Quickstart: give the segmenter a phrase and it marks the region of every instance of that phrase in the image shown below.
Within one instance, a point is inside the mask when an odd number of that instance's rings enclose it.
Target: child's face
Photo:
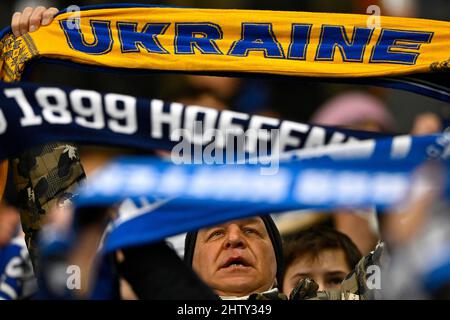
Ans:
[[[322,251],[321,251],[317,257],[312,257],[309,255],[303,255],[295,259],[286,269],[283,282],[283,292],[288,296],[297,284],[299,280],[306,278],[313,279],[319,286],[319,291],[337,289],[346,276],[351,270],[346,261],[345,255],[343,249],[327,249]]]

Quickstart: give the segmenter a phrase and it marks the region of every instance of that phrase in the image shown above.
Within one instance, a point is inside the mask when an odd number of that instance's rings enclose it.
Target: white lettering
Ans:
[[[183,105],[179,103],[171,103],[169,112],[163,112],[164,101],[159,100],[152,100],[151,103],[151,136],[156,139],[159,139],[163,138],[163,131],[162,127],[164,123],[169,124],[170,128],[170,137],[172,141],[177,141],[181,138],[173,134],[174,131],[181,128],[181,116],[183,109]]]
[[[102,95],[95,91],[85,90],[81,90],[75,89],[70,94],[70,99],[72,106],[73,110],[80,116],[75,116],[75,122],[81,126],[88,128],[95,129],[102,129],[105,127],[104,114],[102,108]],[[90,117],[93,120],[89,120]]]
[[[10,89],[4,89],[4,93],[6,97],[15,99],[17,104],[21,110],[24,116],[20,120],[20,124],[24,127],[29,126],[40,125],[42,122],[42,117],[35,114],[32,107],[26,98],[22,89],[20,88],[14,88]]]
[[[108,119],[108,126],[112,132],[127,134],[131,135],[135,133],[138,129],[136,110],[136,106],[137,102],[136,98],[130,96],[118,94],[105,94],[105,108],[106,112],[112,119]],[[123,105],[123,108],[119,108],[119,105]],[[124,122],[122,125],[120,121]]]

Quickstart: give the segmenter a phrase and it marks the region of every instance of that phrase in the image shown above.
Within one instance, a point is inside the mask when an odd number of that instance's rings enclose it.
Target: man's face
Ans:
[[[261,218],[253,218],[233,221],[199,231],[197,237],[193,259],[193,268],[203,280],[220,296],[245,296],[257,292],[263,292],[272,288],[275,282],[277,268],[275,254],[269,235]]]
[[[319,291],[337,289],[346,276],[351,271],[346,261],[344,251],[341,249],[328,249],[321,251],[317,257],[312,257],[307,254],[297,258],[286,268],[283,283],[283,292],[288,296],[297,284],[300,279],[309,278],[313,279],[319,286]]]

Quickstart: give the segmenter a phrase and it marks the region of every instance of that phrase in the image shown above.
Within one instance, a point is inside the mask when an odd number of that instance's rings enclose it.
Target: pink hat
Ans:
[[[363,122],[371,121],[375,122],[386,130],[393,131],[394,127],[394,119],[381,100],[370,94],[361,91],[350,91],[338,95],[329,100],[323,105],[319,109],[312,117],[311,122],[316,124],[332,126],[345,126],[357,124]]]

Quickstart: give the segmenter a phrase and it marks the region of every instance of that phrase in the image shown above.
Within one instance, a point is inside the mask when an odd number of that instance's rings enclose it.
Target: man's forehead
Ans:
[[[252,218],[248,218],[230,221],[225,222],[221,224],[208,227],[202,229],[198,232],[207,231],[216,228],[221,227],[225,227],[231,224],[246,225],[250,225],[259,224],[265,227],[264,221],[263,221],[261,217],[250,217]]]

